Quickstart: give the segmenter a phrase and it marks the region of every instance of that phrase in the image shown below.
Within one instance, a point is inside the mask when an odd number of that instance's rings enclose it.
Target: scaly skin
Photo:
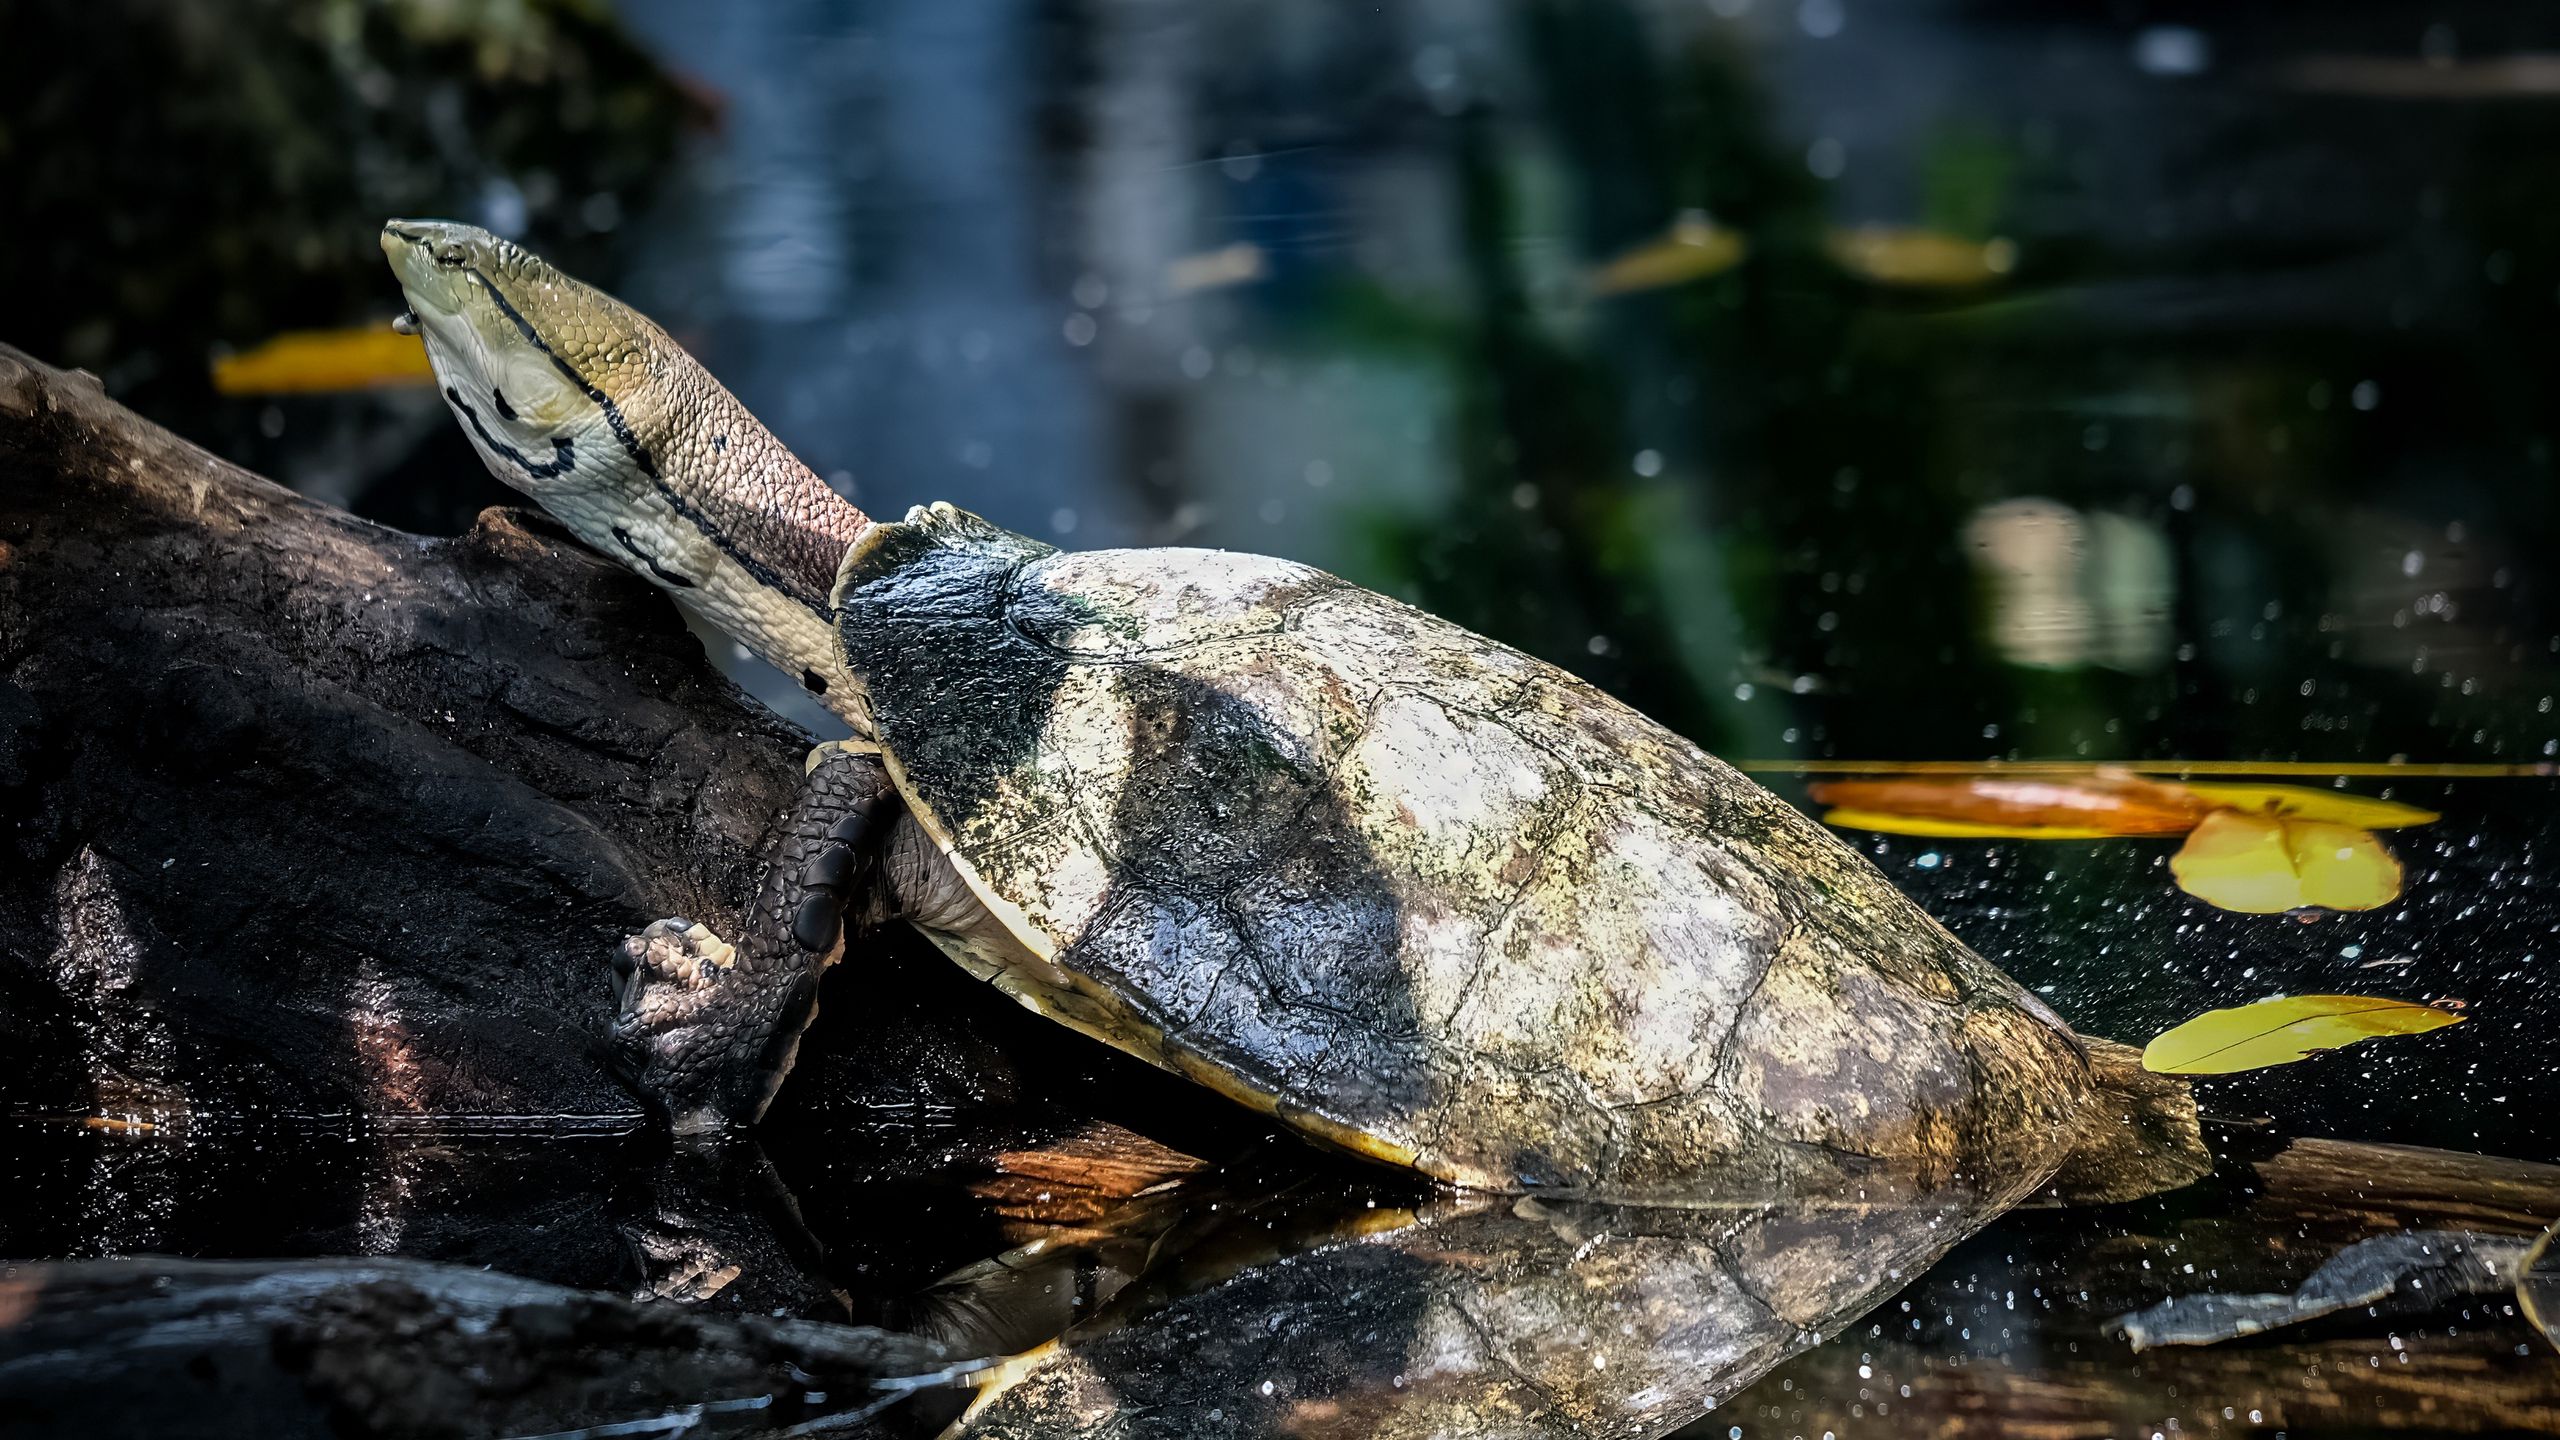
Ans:
[[[870,522],[801,463],[722,386],[649,320],[601,291],[562,275],[537,256],[482,230],[447,222],[396,220],[385,225],[381,243],[413,307],[404,324],[422,335],[445,397],[474,446],[497,478],[534,498],[594,548],[623,561],[808,688],[860,734],[868,724],[843,670],[828,596],[842,555]]]

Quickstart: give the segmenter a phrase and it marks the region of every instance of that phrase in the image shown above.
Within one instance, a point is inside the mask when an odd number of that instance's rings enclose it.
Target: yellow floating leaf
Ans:
[[[1683,212],[1665,236],[1618,255],[1595,269],[1587,280],[1594,295],[1611,296],[1676,286],[1719,274],[1736,266],[1747,256],[1748,242],[1740,233],[1716,225],[1700,212]]]
[[[2543,1231],[2520,1267],[2517,1292],[2522,1309],[2529,1320],[2556,1345],[2560,1345],[2560,1222]]]
[[[2399,828],[2432,823],[2442,818],[2438,813],[2392,801],[2308,787],[2217,782],[2186,782],[2183,788],[2212,805],[2294,819],[2328,822],[2368,830]]]
[[[432,383],[433,375],[420,337],[399,334],[386,326],[346,330],[286,332],[240,353],[216,358],[211,365],[215,391],[225,395],[263,395],[331,392]]]
[[[2306,1059],[2314,1052],[2335,1049],[2377,1036],[2422,1033],[2460,1023],[2463,1016],[2412,1002],[2365,996],[2311,995],[2271,999],[2240,1007],[2209,1011],[2156,1037],[2143,1050],[2143,1066],[2152,1072],[2180,1074],[2225,1074],[2270,1067]]]
[[[2404,879],[2403,867],[2370,831],[2337,824],[2288,819],[2281,822],[2306,904],[2342,911],[2373,909],[2399,897]]]
[[[1921,288],[1956,288],[1984,284],[2010,272],[2017,260],[2015,244],[2005,239],[1977,241],[1937,231],[1891,226],[1868,226],[1832,231],[1826,243],[1835,264],[1875,284]]]
[[[2280,913],[2306,904],[2300,876],[2296,873],[2281,821],[2227,810],[2205,818],[2169,862],[2180,889],[2218,908],[2245,913]]]
[[[2181,890],[2218,908],[2242,913],[2273,914],[2313,905],[2338,910],[2364,910],[2387,904],[2400,895],[2404,869],[2371,832],[2323,822],[2293,820],[2235,810],[2219,810],[2206,815],[2171,859],[2171,869]]]

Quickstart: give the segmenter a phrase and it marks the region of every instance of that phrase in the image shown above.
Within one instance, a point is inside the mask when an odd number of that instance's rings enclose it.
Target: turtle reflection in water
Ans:
[[[1312,1195],[1213,1181],[1183,1183],[1134,1198],[1094,1227],[1101,1239],[1062,1246],[1038,1243],[962,1271],[923,1297],[910,1320],[953,1354],[1022,1352],[974,1381],[977,1391],[950,1437],[1302,1435],[1639,1436],[1662,1434],[1709,1412],[1779,1362],[1821,1341],[1901,1287],[1997,1212],[1976,1193],[1876,1194],[1869,1200],[1664,1207],[1442,1193],[1430,1198],[1362,1196],[1348,1189]],[[1086,1297],[1061,1337],[1054,1322],[1019,1324],[1024,1296]]]
[[[301,1435],[555,1434],[876,1435],[983,1437],[1643,1436],[1662,1433],[1731,1398],[1767,1368],[1837,1330],[1989,1217],[1973,1200],[1899,1196],[1893,1203],[1630,1207],[1268,1175],[1198,1173],[1196,1162],[1103,1128],[1098,1173],[1171,1174],[1068,1224],[1036,1204],[996,1207],[1044,1236],[951,1274],[893,1314],[903,1332],[652,1305],[460,1265],[372,1257],[294,1262],[109,1261],[0,1268],[0,1409],[28,1439],[134,1433]],[[605,1221],[616,1183],[516,1220],[526,1237]],[[1033,1150],[991,1182],[1054,1173]]]
[[[1181,548],[1062,553],[943,504],[875,522],[830,490],[649,320],[510,243],[462,224],[393,221],[381,238],[451,408],[491,470],[820,696],[857,736],[816,752],[744,934],[662,920],[625,945],[617,1036],[643,1090],[684,1133],[753,1122],[781,1082],[814,1008],[815,976],[867,927],[900,919],[1020,1003],[1346,1150],[1470,1189],[1659,1204],[1843,1194],[1884,1174],[2014,1202],[2055,1170],[2096,1115],[2089,1050],[2056,1015],[1944,931],[1836,838],[1699,749],[1567,673],[1384,597],[1289,561]]]

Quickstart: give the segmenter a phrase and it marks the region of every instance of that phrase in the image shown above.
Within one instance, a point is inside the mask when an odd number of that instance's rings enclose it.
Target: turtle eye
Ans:
[[[439,265],[447,267],[461,267],[468,262],[468,251],[462,243],[454,241],[448,241],[437,245],[434,258]]]

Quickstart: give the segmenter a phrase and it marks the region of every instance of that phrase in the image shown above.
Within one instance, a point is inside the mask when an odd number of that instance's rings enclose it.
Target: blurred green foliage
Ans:
[[[1436,347],[1463,400],[1449,442],[1460,481],[1444,507],[1372,517],[1373,581],[1586,675],[1720,753],[1936,757],[1973,755],[2540,758],[2550,728],[2524,700],[2560,687],[2553,593],[2531,566],[2560,536],[2545,413],[2560,384],[2560,234],[2528,153],[2554,130],[2541,107],[2495,110],[2462,133],[2478,155],[2446,175],[2416,235],[2330,222],[2336,234],[2205,227],[2222,249],[2038,221],[2081,193],[2091,156],[1958,116],[1912,141],[1912,228],[1929,240],[1978,242],[2047,227],[1982,286],[1889,285],[1842,262],[1833,196],[1799,146],[1777,138],[1753,53],[1715,33],[1667,49],[1633,6],[1531,2],[1515,13],[1542,102],[1535,114],[1472,112],[1447,127],[1471,292],[1461,313],[1385,321],[1395,302],[1359,293],[1347,332]],[[1977,516],[2025,496],[2050,499],[2098,529],[2136,532],[2171,565],[2156,646],[2095,646],[2068,664],[2023,664],[1993,642],[2000,595],[1967,537]],[[1560,177],[1578,261],[1593,266],[1660,237],[1673,216],[1700,213],[1748,240],[1741,264],[1683,285],[1554,306],[1535,293],[1520,241],[1539,226],[1510,156],[1527,149]],[[2106,624],[2121,624],[2130,591],[2087,558],[2076,583]],[[2405,295],[2375,294],[2357,266],[2407,283]]]
[[[690,103],[591,0],[87,0],[10,7],[8,42],[0,52],[0,174],[5,174],[10,223],[0,229],[0,271],[22,278],[0,301],[0,336],[50,359],[96,370],[119,395],[182,427],[213,422],[205,364],[215,346],[247,346],[283,329],[340,325],[389,313],[375,233],[384,217],[445,213],[521,231],[573,269],[601,254],[600,236],[641,203],[673,152]]]

